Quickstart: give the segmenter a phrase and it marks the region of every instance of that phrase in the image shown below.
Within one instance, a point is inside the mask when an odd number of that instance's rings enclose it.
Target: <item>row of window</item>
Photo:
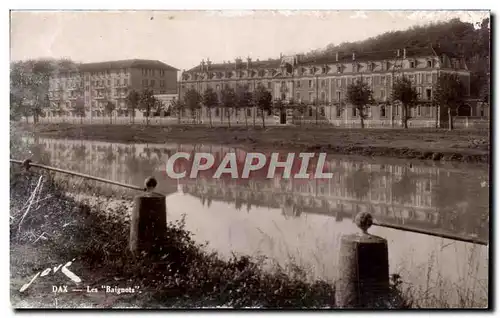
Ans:
[[[91,81],[91,85],[97,87],[104,87],[105,85],[110,86],[112,82],[111,79],[107,79],[109,80],[101,80]],[[114,86],[127,86],[128,84],[128,79],[115,79],[114,84]],[[86,89],[86,91],[89,91],[89,87],[87,84]]]
[[[387,84],[391,84],[391,75],[373,75],[371,76],[360,76],[335,79],[333,82],[335,87],[340,88],[346,87],[351,84],[355,82],[355,80],[361,80],[369,85],[373,85],[377,86],[380,85],[384,86]],[[404,75],[414,84],[432,84],[433,81],[432,74],[428,73],[428,74],[419,73],[417,74],[412,74]],[[310,80],[299,80],[295,81],[296,88],[301,88],[304,81],[309,89],[315,88],[315,82],[318,81],[321,88],[325,88],[327,85],[327,79],[316,80],[308,79]],[[271,90],[272,82],[267,82],[267,88]],[[395,79],[401,78],[402,74],[396,74]],[[216,90],[220,90],[221,87],[218,83],[216,86]],[[283,88],[286,84],[285,81],[280,82]],[[195,88],[197,86],[192,83],[191,88]],[[207,84],[207,88],[212,86],[209,84]],[[262,84],[260,81],[256,85]],[[183,84],[182,86],[183,90],[185,87]]]
[[[150,69],[142,69],[142,75],[144,76],[148,76],[155,77],[158,70],[159,76],[163,77],[164,75],[165,77],[165,70],[161,69],[160,70]]]
[[[155,87],[156,83],[156,81],[154,80],[143,79],[142,82],[143,87]],[[159,86],[161,87],[165,87],[165,80],[159,80]]]
[[[123,68],[119,68],[121,69],[107,70],[94,72],[90,72],[90,75],[89,75],[88,71],[85,75],[85,80],[88,81],[90,80],[90,76],[93,76],[91,77],[100,76],[109,76],[113,74],[117,75],[122,74],[126,74],[128,73],[128,69]]]

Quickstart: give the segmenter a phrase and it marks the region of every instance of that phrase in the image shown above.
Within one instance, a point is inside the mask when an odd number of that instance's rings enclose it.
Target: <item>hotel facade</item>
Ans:
[[[245,62],[239,58],[233,63],[226,62],[214,64],[209,60],[182,73],[178,98],[182,100],[186,91],[193,88],[202,94],[208,88],[212,88],[219,94],[224,87],[246,86],[249,91],[254,91],[259,84],[270,91],[274,100],[305,102],[309,107],[300,117],[292,108],[287,117],[278,119],[282,124],[296,121],[299,117],[303,121],[315,121],[318,116],[320,121],[339,126],[359,126],[359,115],[357,109],[346,102],[347,87],[358,79],[368,84],[373,92],[374,104],[368,107],[366,123],[367,127],[386,126],[399,126],[401,121],[401,108],[391,102],[392,87],[395,81],[404,76],[410,79],[419,94],[419,105],[412,109],[410,126],[434,127],[447,119],[445,111],[432,103],[433,87],[441,73],[453,73],[458,75],[464,85],[466,97],[470,95],[470,73],[464,59],[430,46],[415,48],[403,48],[398,50],[383,52],[354,52],[347,54],[339,52],[326,56],[315,58],[302,55],[282,56],[278,59],[271,59],[264,61],[253,61],[248,57]],[[208,121],[210,111],[214,122],[227,120],[227,112],[229,112],[233,122],[243,122],[247,116],[259,116],[255,109],[246,109],[246,115],[241,111],[216,108],[211,110],[202,107],[200,121],[204,122]],[[469,102],[459,107],[457,116],[486,116],[487,111]],[[184,111],[182,116],[187,122],[192,117],[189,111]]]
[[[83,103],[85,110],[85,117],[89,119],[109,116],[105,110],[106,103],[111,102],[116,106],[112,116],[117,117],[126,117],[130,115],[127,106],[126,99],[130,91],[134,90],[140,93],[146,89],[152,90],[156,96],[165,101],[177,97],[177,69],[158,60],[146,60],[134,59],[126,60],[80,64],[58,70],[49,78],[49,98],[51,106],[45,113],[46,117],[79,117],[77,113],[77,103]],[[136,117],[142,117],[141,111],[136,110]]]

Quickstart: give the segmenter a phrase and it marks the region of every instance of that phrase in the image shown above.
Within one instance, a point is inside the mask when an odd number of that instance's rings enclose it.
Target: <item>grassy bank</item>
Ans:
[[[324,281],[307,281],[303,272],[298,267],[292,271],[276,266],[271,270],[263,269],[263,261],[243,256],[234,256],[230,259],[224,259],[217,254],[207,252],[204,247],[193,240],[191,233],[185,230],[183,222],[170,223],[165,230],[168,238],[164,255],[144,255],[134,259],[127,251],[129,228],[129,218],[124,205],[117,205],[109,211],[100,210],[99,205],[79,201],[64,193],[78,187],[81,191],[87,189],[99,190],[83,181],[78,185],[69,185],[59,180],[55,182],[52,174],[35,172],[24,172],[13,166],[11,174],[11,301],[14,307],[141,307],[152,308],[169,307],[212,307],[216,306],[276,308],[334,308],[334,284]],[[18,290],[37,273],[47,268],[63,264],[74,259],[70,269],[82,279],[81,288],[102,286],[135,287],[137,292],[130,294],[79,293],[75,292],[55,294],[50,287],[60,284],[71,285],[68,290],[77,286],[59,272],[39,278],[23,293]],[[406,306],[393,285],[391,301],[385,305],[392,308]],[[127,191],[119,194],[122,200],[130,200],[134,193]]]
[[[345,129],[340,128],[307,126],[301,127],[272,127],[268,128],[222,127],[211,128],[207,127],[183,125],[175,125],[166,127],[137,125],[88,125],[58,124],[41,124],[36,127],[20,124],[19,129],[30,132],[37,132],[40,136],[58,138],[72,138],[121,142],[166,143],[164,142],[195,143],[212,143],[236,145],[257,151],[265,149],[284,149],[293,148],[294,150],[354,155],[392,157],[410,159],[474,162],[489,163],[489,149],[490,139],[488,130],[457,130],[451,131],[436,129]]]

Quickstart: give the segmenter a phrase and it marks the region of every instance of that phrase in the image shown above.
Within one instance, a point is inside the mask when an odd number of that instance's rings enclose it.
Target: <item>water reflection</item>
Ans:
[[[170,194],[167,198],[168,219],[176,219],[186,212],[188,227],[200,241],[208,241],[210,246],[225,255],[235,252],[253,255],[263,254],[280,261],[292,258],[299,265],[309,269],[315,277],[334,278],[339,236],[356,231],[351,219],[360,211],[369,211],[382,222],[479,237],[488,240],[489,189],[480,184],[488,181],[488,169],[479,165],[437,165],[431,162],[411,163],[399,160],[380,160],[328,157],[325,170],[333,173],[332,179],[283,179],[278,172],[273,179],[267,179],[258,171],[245,181],[228,178],[212,179],[212,172],[201,173],[197,179],[171,180],[164,171],[167,158],[175,152],[208,152],[214,154],[217,163],[227,152],[236,152],[238,162],[243,162],[246,154],[245,150],[219,145],[140,144],[123,144],[92,141],[47,139],[29,140],[37,150],[36,159],[60,168],[70,169],[121,182],[139,185],[151,174],[159,180],[159,191]],[[389,240],[391,271],[406,275],[415,285],[436,295],[443,288],[442,279],[447,278],[449,286],[445,290],[469,289],[479,295],[487,295],[487,247],[374,226],[372,232]],[[175,169],[185,169],[181,162]],[[475,287],[471,289],[472,279]]]
[[[241,149],[217,145],[139,144],[124,144],[76,140],[63,140],[39,138],[31,140],[34,158],[61,168],[74,170],[121,182],[142,185],[144,178],[151,175],[160,180],[159,190],[169,193],[175,192],[180,181],[182,191],[199,198],[204,205],[210,206],[213,201],[230,202],[237,211],[244,208],[250,213],[253,207],[279,208],[285,217],[299,217],[304,213],[324,214],[340,222],[346,218],[350,219],[357,213],[363,211],[371,212],[377,220],[393,224],[406,224],[417,228],[430,229],[488,239],[488,217],[489,205],[488,188],[481,186],[481,182],[488,179],[488,170],[470,165],[465,168],[433,165],[428,163],[417,165],[396,161],[390,164],[374,160],[366,161],[329,156],[324,169],[334,174],[332,179],[306,179],[282,178],[279,169],[273,179],[266,178],[268,160],[264,168],[251,173],[249,179],[232,179],[229,174],[223,174],[221,179],[212,178],[214,171],[227,152],[235,152],[240,169],[248,153]],[[200,172],[197,179],[170,180],[164,172],[167,157],[178,151],[193,153],[197,151],[212,153],[215,158],[214,169]],[[190,163],[178,159],[174,168],[178,171],[189,170]],[[314,172],[316,163],[313,159],[310,171]],[[297,172],[300,162],[291,170]]]

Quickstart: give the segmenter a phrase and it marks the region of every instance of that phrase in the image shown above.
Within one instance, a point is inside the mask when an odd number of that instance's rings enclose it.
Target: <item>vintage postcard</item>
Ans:
[[[12,308],[72,309],[89,308],[197,309],[201,308],[268,309],[378,309],[491,308],[489,280],[490,261],[490,101],[491,65],[490,12],[485,10],[428,11],[10,11],[10,292]]]

